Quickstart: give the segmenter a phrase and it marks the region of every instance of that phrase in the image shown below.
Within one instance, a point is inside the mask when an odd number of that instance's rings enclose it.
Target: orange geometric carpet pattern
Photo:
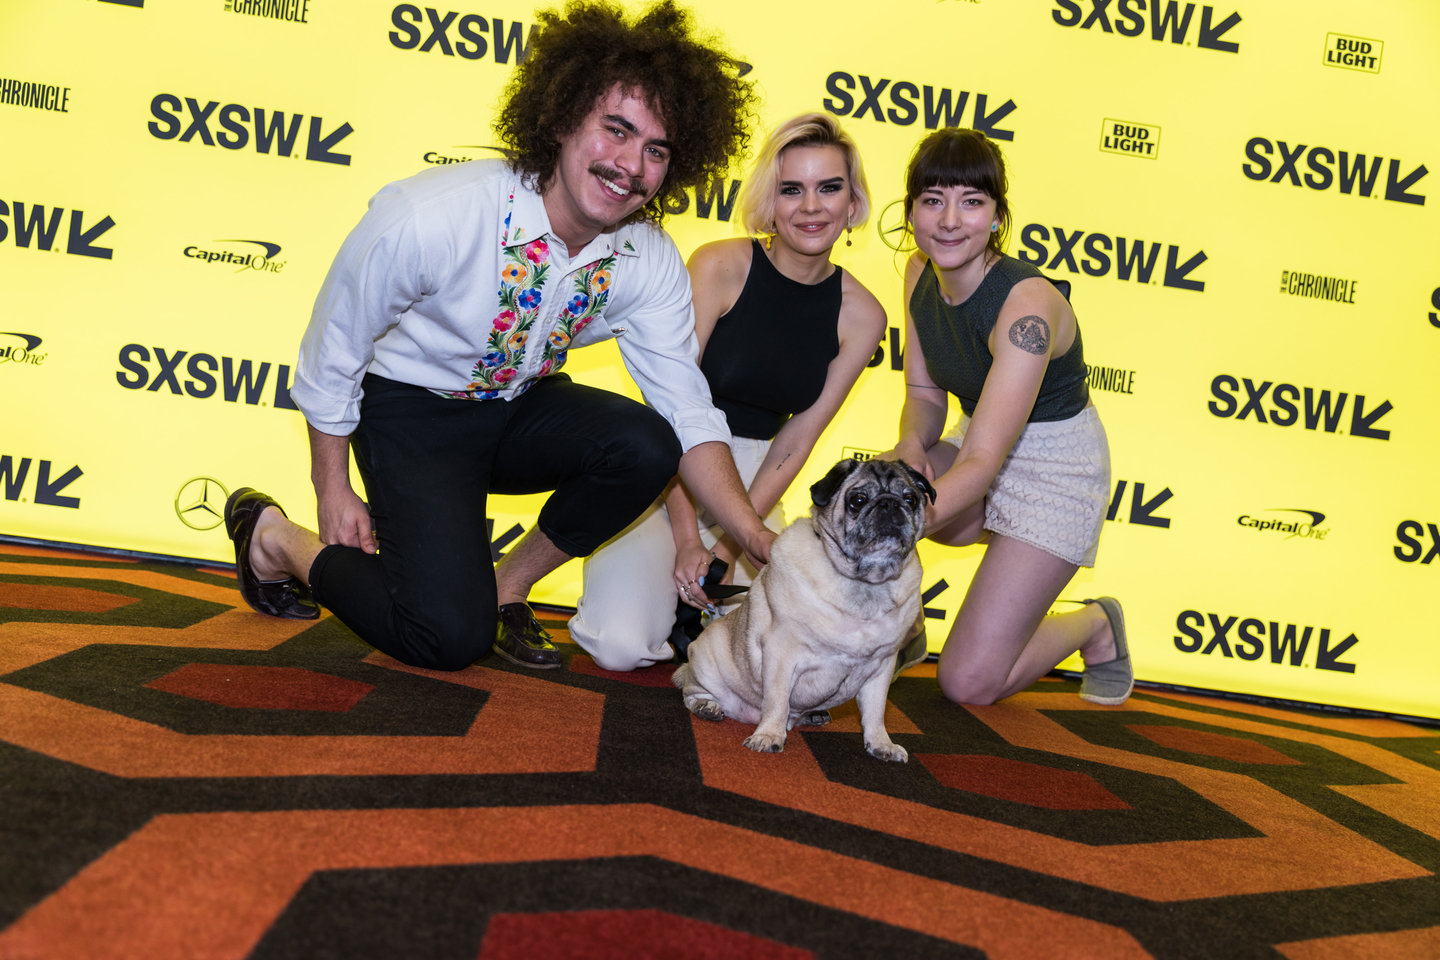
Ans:
[[[835,958],[901,957],[1414,958],[1440,956],[1440,735],[1425,727],[1140,689],[1118,709],[1081,702],[1074,682],[1051,677],[995,706],[965,708],[946,702],[923,664],[894,683],[886,725],[912,762],[888,765],[866,756],[854,705],[835,710],[830,726],[793,730],[781,755],[745,751],[746,725],[693,719],[662,666],[628,675],[605,672],[570,644],[562,621],[546,620],[566,654],[566,669],[533,673],[492,658],[453,674],[406,667],[372,650],[329,615],[316,622],[275,621],[247,610],[230,579],[213,571],[0,544],[0,958],[534,957]]]

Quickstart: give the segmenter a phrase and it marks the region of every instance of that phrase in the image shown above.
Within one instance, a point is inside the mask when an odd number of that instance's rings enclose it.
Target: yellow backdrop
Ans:
[[[864,456],[892,445],[900,397],[900,258],[891,249],[904,160],[928,127],[977,126],[1002,142],[1011,163],[1014,253],[1073,283],[1096,399],[1111,439],[1116,484],[1097,569],[1079,574],[1064,597],[1122,597],[1141,678],[1436,717],[1440,653],[1432,599],[1440,586],[1436,390],[1440,305],[1434,162],[1440,163],[1440,12],[1431,0],[1193,3],[1176,0],[907,0],[884,6],[699,0],[696,11],[750,65],[764,96],[763,123],[819,108],[841,114],[864,150],[878,218],[836,257],[872,289],[891,314],[892,333],[786,499],[791,516],[809,509],[805,489],[840,456]],[[0,14],[0,391],[6,419],[0,450],[0,532],[224,561],[231,553],[217,514],[228,489],[250,484],[274,494],[300,522],[314,523],[302,418],[287,398],[298,341],[329,260],[378,187],[431,165],[493,156],[490,114],[535,20],[527,4],[422,6],[366,0],[8,0]],[[981,552],[922,547],[932,647],[938,649]],[[729,179],[667,222],[682,251],[735,232]],[[612,346],[575,352],[566,370],[584,381],[634,395]],[[501,550],[538,510],[539,498],[493,500],[494,539]],[[537,598],[572,604],[580,567],[572,562],[543,583]]]

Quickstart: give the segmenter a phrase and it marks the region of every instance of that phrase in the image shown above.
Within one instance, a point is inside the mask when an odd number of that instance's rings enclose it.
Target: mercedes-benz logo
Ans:
[[[876,222],[877,231],[882,241],[893,250],[906,251],[915,249],[913,241],[905,229],[903,199],[896,199],[885,206]]]
[[[177,517],[187,526],[200,531],[213,529],[224,521],[223,512],[229,492],[221,482],[213,478],[200,476],[186,481],[177,491],[174,506]]]

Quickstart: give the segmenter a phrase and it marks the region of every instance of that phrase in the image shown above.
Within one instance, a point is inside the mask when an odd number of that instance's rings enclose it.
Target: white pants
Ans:
[[[676,549],[667,511],[662,502],[655,503],[633,523],[583,562],[583,592],[569,626],[571,637],[605,670],[628,671],[673,658],[673,651],[667,642],[674,624],[678,593],[674,580]],[[730,446],[741,481],[749,488],[769,449],[771,441],[734,437]],[[705,547],[710,549],[725,533],[708,511],[699,510],[698,532]],[[741,554],[733,580],[737,584],[750,584],[757,572]],[[766,525],[777,532],[785,526],[783,504],[778,504],[765,519]]]

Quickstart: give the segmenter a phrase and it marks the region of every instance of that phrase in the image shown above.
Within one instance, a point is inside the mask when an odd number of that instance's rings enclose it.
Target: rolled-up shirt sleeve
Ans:
[[[685,452],[703,442],[717,441],[729,444],[731,436],[723,413],[714,407],[707,382],[698,367],[698,342],[695,335],[690,277],[677,248],[668,236],[656,229],[646,245],[645,255],[627,263],[631,276],[621,280],[638,286],[636,307],[622,317],[609,320],[611,326],[622,325],[627,329],[617,342],[625,366],[650,405],[670,423]]]
[[[343,243],[320,290],[300,348],[299,360],[291,395],[309,423],[320,432],[346,437],[354,431],[360,419],[361,380],[374,358],[374,342],[399,321],[400,315],[424,296],[433,275],[408,199],[391,186],[373,197],[370,208]]]

